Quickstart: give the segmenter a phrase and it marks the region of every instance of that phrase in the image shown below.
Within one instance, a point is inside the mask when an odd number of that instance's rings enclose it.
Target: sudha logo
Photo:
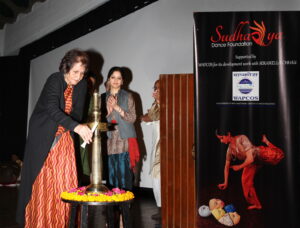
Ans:
[[[252,25],[251,23],[250,25],[250,21],[240,21],[232,33],[225,34],[227,33],[224,30],[224,26],[222,25],[218,25],[215,30],[214,34],[211,35],[210,40],[213,43],[240,42],[249,42],[253,41],[257,44],[261,46],[268,46],[275,40],[279,40],[283,39],[283,33],[281,32],[267,32],[267,30],[263,21],[260,23],[254,20]],[[251,31],[252,29],[252,32],[248,32]]]
[[[239,82],[237,86],[239,91],[243,94],[248,94],[252,91],[253,87],[253,83],[248,79],[245,78],[243,79]]]

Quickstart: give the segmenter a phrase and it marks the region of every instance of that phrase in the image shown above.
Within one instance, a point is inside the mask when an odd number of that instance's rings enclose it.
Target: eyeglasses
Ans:
[[[159,89],[158,87],[154,86],[153,89],[155,91]]]

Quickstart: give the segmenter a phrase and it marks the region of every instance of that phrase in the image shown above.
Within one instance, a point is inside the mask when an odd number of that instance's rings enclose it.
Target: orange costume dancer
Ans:
[[[217,186],[222,190],[226,189],[228,185],[229,167],[236,171],[243,169],[242,178],[242,184],[244,196],[247,201],[250,205],[247,209],[261,209],[262,207],[255,190],[254,183],[254,178],[256,173],[262,164],[268,164],[275,165],[279,163],[284,157],[283,151],[272,144],[271,144],[264,134],[261,140],[268,146],[261,146],[257,147],[253,145],[246,135],[242,135],[232,136],[229,132],[228,135],[217,135],[221,143],[229,144],[227,149],[226,160],[224,170],[224,182]],[[231,161],[235,159],[242,160],[243,162],[242,164],[230,166]]]

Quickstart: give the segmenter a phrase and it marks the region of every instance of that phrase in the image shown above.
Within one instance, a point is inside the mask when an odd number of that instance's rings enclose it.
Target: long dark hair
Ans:
[[[87,53],[79,49],[73,49],[69,51],[68,51],[62,59],[59,67],[59,71],[65,74],[68,73],[75,63],[81,62],[85,67],[85,74],[88,70],[88,66],[89,60]]]

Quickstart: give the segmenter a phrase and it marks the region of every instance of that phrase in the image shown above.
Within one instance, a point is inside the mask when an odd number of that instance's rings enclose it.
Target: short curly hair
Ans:
[[[73,49],[69,51],[68,51],[62,59],[59,67],[59,71],[65,74],[69,72],[74,65],[76,63],[81,62],[85,67],[85,74],[86,74],[88,70],[88,66],[89,60],[87,53],[79,49]]]

